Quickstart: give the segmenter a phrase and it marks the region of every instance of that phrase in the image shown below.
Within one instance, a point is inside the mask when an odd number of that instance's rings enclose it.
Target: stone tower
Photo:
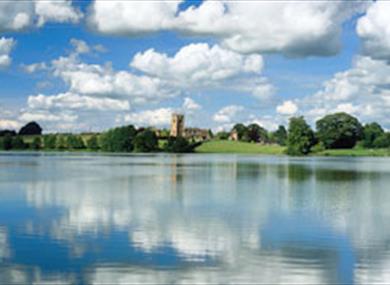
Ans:
[[[172,116],[171,127],[170,136],[175,137],[183,137],[184,135],[184,115],[180,114],[175,114],[175,112]]]

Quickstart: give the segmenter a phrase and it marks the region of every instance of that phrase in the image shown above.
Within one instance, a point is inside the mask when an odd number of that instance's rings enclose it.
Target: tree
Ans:
[[[248,140],[251,142],[268,142],[269,140],[268,134],[266,130],[257,124],[256,123],[252,123],[254,124],[250,124],[246,129],[246,131],[248,138]]]
[[[364,126],[363,133],[363,146],[369,148],[370,148],[374,147],[374,143],[377,139],[385,134],[384,130],[383,129],[378,123],[374,122],[373,123],[367,124]]]
[[[47,149],[55,149],[56,147],[56,139],[57,141],[56,135],[52,135],[52,134],[50,135],[45,135],[44,138],[44,148]]]
[[[32,142],[30,146],[31,149],[34,150],[40,150],[42,147],[42,141],[40,137],[35,137]]]
[[[320,142],[328,149],[353,148],[358,140],[362,137],[363,128],[359,121],[354,117],[344,112],[328,115],[321,119],[316,122],[317,132],[317,136]]]
[[[12,149],[19,150],[23,150],[27,148],[27,146],[24,142],[21,136],[15,136],[13,137],[12,138]]]
[[[287,141],[287,132],[286,128],[282,125],[280,125],[277,130],[273,133],[273,138],[276,143],[282,146],[285,146]]]
[[[137,134],[134,139],[134,147],[135,151],[140,152],[152,152],[157,150],[158,148],[158,140],[156,135],[154,131],[147,129],[145,129]]]
[[[0,137],[3,137],[7,135],[14,136],[16,135],[16,132],[13,130],[1,130],[0,133]]]
[[[0,149],[5,150],[11,150],[12,148],[12,136],[9,134],[8,134],[4,135],[4,136],[0,138]]]
[[[229,133],[224,131],[219,131],[221,132],[216,133],[215,137],[220,140],[227,140],[229,137]]]
[[[233,126],[232,131],[236,131],[237,132],[238,140],[240,141],[244,139],[245,140],[249,140],[249,137],[247,133],[247,129],[246,126],[240,123]]]
[[[182,137],[169,137],[164,147],[164,151],[168,152],[177,153],[184,153],[193,152],[195,148],[201,144],[202,143],[196,143],[192,144],[186,139]]]
[[[72,134],[67,137],[67,147],[70,149],[78,150],[80,149],[84,149],[85,147],[85,145],[81,137],[80,136],[72,135]]]
[[[100,150],[98,149],[100,148],[97,135],[92,135],[87,141],[87,148],[94,151]]]
[[[135,128],[131,125],[127,126],[121,127],[110,130],[104,134],[103,133],[101,146],[104,151],[113,152],[130,152],[134,149],[133,140],[137,133]]]
[[[65,150],[67,148],[66,141],[64,135],[59,135],[57,136],[56,137],[56,141],[55,148],[58,150]]]
[[[290,119],[289,126],[287,142],[287,153],[290,155],[305,155],[309,153],[311,149],[311,147],[315,144],[315,140],[314,133],[310,127],[306,122],[303,117],[294,117]]]
[[[385,133],[378,137],[377,137],[373,143],[373,147],[376,148],[389,148],[390,146],[390,133]]]
[[[19,132],[19,135],[41,135],[42,133],[42,128],[35,122],[29,122],[29,123],[22,127]]]

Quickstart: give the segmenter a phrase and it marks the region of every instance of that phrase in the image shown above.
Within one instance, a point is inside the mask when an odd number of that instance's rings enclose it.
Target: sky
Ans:
[[[36,121],[48,132],[75,132],[100,131],[117,126],[129,124],[140,126],[168,127],[173,111],[186,114],[186,126],[228,130],[236,123],[257,123],[271,131],[281,124],[286,125],[292,116],[304,116],[313,127],[316,120],[329,113],[346,112],[358,117],[363,123],[377,121],[386,129],[390,129],[390,8],[390,1],[227,1],[223,0],[189,1],[114,1],[25,0],[21,1],[0,1],[0,129],[17,129],[30,121]]]

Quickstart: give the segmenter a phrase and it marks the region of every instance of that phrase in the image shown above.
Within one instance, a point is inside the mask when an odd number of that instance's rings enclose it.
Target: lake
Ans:
[[[54,153],[4,153],[0,154],[0,284],[44,283],[87,284],[109,284],[150,283],[155,284],[216,283],[299,283],[317,284],[332,283],[390,283],[390,158],[300,158],[245,155],[130,155],[126,156]]]

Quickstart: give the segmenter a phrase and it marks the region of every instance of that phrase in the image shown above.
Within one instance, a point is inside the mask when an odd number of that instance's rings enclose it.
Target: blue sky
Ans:
[[[311,124],[325,114],[337,111],[345,111],[357,116],[364,122],[377,121],[389,129],[390,87],[389,67],[390,51],[390,22],[385,15],[390,11],[390,3],[385,1],[369,2],[339,1],[286,2],[201,1],[87,1],[49,0],[45,1],[1,1],[0,6],[0,128],[17,128],[31,120],[36,120],[48,131],[96,131],[123,124],[164,127],[168,126],[171,112],[185,112],[189,125],[215,129],[229,129],[235,122],[258,123],[269,129],[274,129],[280,124],[286,124],[291,116],[304,115]]]

